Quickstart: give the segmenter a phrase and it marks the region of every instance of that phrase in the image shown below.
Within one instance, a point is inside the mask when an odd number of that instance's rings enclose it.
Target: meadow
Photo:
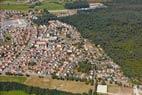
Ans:
[[[39,5],[31,5],[23,1],[19,2],[16,2],[16,0],[1,0],[0,3],[0,9],[7,10],[14,10],[23,11],[27,11],[31,9],[41,9],[56,10],[61,10],[65,9],[64,6],[65,2],[61,2],[60,0],[46,0],[42,1]]]
[[[27,78],[22,76],[0,76],[0,82],[13,82],[24,83],[25,82]]]
[[[31,77],[27,79],[25,83],[26,84],[31,86],[44,88],[57,89],[61,91],[63,91],[75,93],[81,93],[88,92],[91,88],[92,90],[93,86],[85,84],[85,82],[74,81],[64,80],[60,80],[49,78],[41,78],[35,77]]]
[[[29,77],[17,76],[0,76],[0,82],[14,82],[22,84],[29,86],[38,87],[46,89],[56,89],[62,91],[74,93],[86,93],[84,92],[88,93],[89,90],[93,88],[93,86],[86,84],[85,83],[85,82],[74,81],[64,80],[60,80],[49,78],[50,77],[45,78],[41,78],[33,76]],[[18,92],[14,91],[12,93],[23,93],[23,95],[27,95],[26,94],[22,92]],[[0,90],[0,93],[9,93],[11,92],[1,92]],[[7,94],[10,95],[12,94]],[[15,95],[17,94],[13,94]]]
[[[16,90],[14,91],[0,91],[0,95],[36,95],[34,94],[29,94],[23,91]]]

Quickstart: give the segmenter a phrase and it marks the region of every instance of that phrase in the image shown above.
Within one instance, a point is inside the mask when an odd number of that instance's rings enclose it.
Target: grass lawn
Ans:
[[[64,2],[56,1],[52,0],[54,1],[48,0],[50,1],[45,1],[41,2],[41,5],[37,6],[34,7],[37,9],[41,9],[56,10],[60,10],[64,9]],[[2,4],[0,5],[0,9],[11,10],[26,11],[30,9],[33,9],[28,7],[31,6],[26,4],[20,3],[16,3],[18,4],[12,3],[14,4]],[[15,0],[9,1],[11,0],[1,0],[0,3],[3,2],[15,2]]]
[[[26,11],[30,9],[32,9],[32,8],[29,7],[31,6],[25,3],[22,3],[22,1],[17,3],[16,0],[0,0],[0,3],[9,2],[9,4],[2,4],[0,5],[0,9],[11,10]],[[35,8],[36,9],[41,9],[56,10],[61,10],[65,9],[64,6],[65,2],[67,2],[67,1],[53,0],[45,0],[41,2],[41,5],[35,6],[33,9]]]
[[[42,2],[40,6],[36,6],[35,8],[39,9],[43,9],[54,10],[63,10],[64,8],[64,4],[56,2],[51,2],[45,1],[43,2]]]
[[[25,11],[29,9],[30,9],[28,5],[24,4],[13,4],[7,5],[9,4],[2,4],[4,5],[0,5],[0,9],[8,10],[12,10]]]
[[[6,2],[4,1],[8,2],[6,1],[15,2],[16,2],[16,0],[0,0],[0,2]]]
[[[92,86],[88,85],[87,85],[83,82],[81,82],[77,81],[79,82],[74,81],[60,80],[53,79],[49,78],[42,78],[34,77],[30,77],[26,80],[25,84],[34,86],[44,88],[55,89],[68,92],[76,93],[80,93],[87,92],[92,88],[93,88]]]
[[[24,83],[25,82],[27,78],[26,77],[16,76],[0,76],[0,82],[13,82]]]
[[[0,95],[30,95],[26,93],[27,92],[21,91],[15,90],[17,91],[0,91]],[[32,95],[34,95],[33,93]]]

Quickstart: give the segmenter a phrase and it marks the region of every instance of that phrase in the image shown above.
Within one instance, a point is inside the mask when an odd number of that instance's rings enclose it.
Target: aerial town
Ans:
[[[0,76],[7,76],[5,75],[14,76],[25,76],[27,77],[34,76],[42,78],[50,77],[54,79],[63,80],[67,80],[72,81],[74,80],[84,82],[90,81],[88,82],[93,86],[97,86],[97,91],[101,93],[101,92],[110,95],[115,95],[113,94],[105,93],[108,91],[102,91],[102,89],[107,89],[106,85],[117,85],[125,87],[129,87],[134,89],[133,95],[142,95],[138,93],[138,89],[142,93],[142,86],[137,87],[137,85],[133,85],[128,77],[125,76],[119,65],[114,62],[112,58],[109,57],[102,47],[91,42],[92,41],[82,37],[78,29],[72,25],[62,22],[59,20],[49,20],[46,25],[37,25],[33,23],[33,19],[37,19],[37,15],[34,14],[40,14],[42,10],[34,11],[23,12],[15,10],[0,10]],[[35,0],[28,0],[28,2],[38,2]],[[81,10],[89,10],[86,8],[84,9],[78,9]],[[102,7],[102,4],[98,5]],[[88,94],[91,95],[96,95],[94,94]],[[37,1],[40,2],[42,1]],[[116,94],[117,95],[121,94]]]

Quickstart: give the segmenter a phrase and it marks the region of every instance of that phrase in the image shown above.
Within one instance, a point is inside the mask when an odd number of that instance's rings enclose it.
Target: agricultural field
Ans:
[[[0,82],[15,82],[25,84],[29,86],[44,88],[55,89],[68,92],[77,93],[81,93],[85,92],[87,93],[92,87],[93,89],[93,86],[85,84],[84,82],[75,81],[61,80],[54,79],[50,78],[43,78],[35,77],[31,77],[25,78],[27,77],[13,76],[0,76]],[[5,94],[8,95],[12,95],[10,94]],[[14,92],[17,93],[19,92]],[[25,95],[27,94],[22,94]],[[0,92],[1,94],[1,90]],[[15,93],[14,95],[16,95]]]
[[[0,0],[0,9],[8,10],[12,10],[25,11],[29,9],[29,7],[24,1],[16,2],[16,0]]]
[[[25,82],[27,78],[26,77],[16,76],[0,76],[0,82],[13,82],[24,83]]]
[[[50,1],[43,1],[41,4],[41,5],[34,7],[37,9],[42,9],[55,10],[63,10],[64,8],[64,3],[58,2],[59,1],[54,2],[54,0],[53,1],[49,0]]]
[[[26,10],[30,9],[28,5],[24,4],[8,4],[10,5],[6,4],[2,4],[1,6],[0,4],[0,9],[7,10],[11,10],[24,11],[28,11]]]
[[[0,91],[0,95],[30,95],[26,93],[27,92],[21,91],[15,90],[17,91]],[[29,94],[32,95],[36,95],[34,94]]]
[[[0,2],[16,2],[16,0],[0,0]]]
[[[0,3],[0,9],[11,10],[26,11],[32,9],[41,9],[56,10],[61,10],[65,9],[64,6],[64,5],[66,2],[67,1],[53,0],[43,0],[40,4],[36,5],[31,5],[26,2],[22,1],[23,2],[19,1],[21,2],[16,2],[16,0],[1,0]]]
[[[70,92],[75,93],[79,93],[88,92],[92,87],[93,89],[93,86],[85,84],[86,83],[82,82],[77,81],[79,82],[74,81],[62,80],[53,79],[49,78],[42,78],[34,77],[30,77],[26,80],[25,84],[32,86],[34,86],[44,88],[56,89],[62,91]]]
[[[128,87],[124,87],[116,85],[115,85],[111,84],[113,85],[108,85],[108,93],[111,93],[119,95],[132,95],[133,92],[133,88]]]

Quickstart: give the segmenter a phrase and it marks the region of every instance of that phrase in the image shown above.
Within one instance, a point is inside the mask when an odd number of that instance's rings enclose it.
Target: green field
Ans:
[[[8,10],[12,10],[25,11],[29,9],[30,9],[28,5],[24,4],[13,4],[9,5],[5,4],[7,5],[0,5],[0,9]]]
[[[5,3],[0,5],[0,9],[11,10],[26,11],[32,9],[41,9],[56,10],[60,10],[64,9],[64,3],[66,2],[62,2],[57,0],[50,0],[46,1],[46,0],[42,2],[41,3],[40,5],[36,5],[36,6],[32,8],[29,6],[32,6],[24,2],[18,3],[17,4],[16,0],[11,0],[13,1],[9,0],[1,0],[0,3]]]
[[[16,76],[0,76],[0,82],[13,82],[24,83],[25,82],[27,78],[26,77]]]
[[[45,1],[47,2],[42,2],[40,6],[37,6],[34,8],[38,9],[42,9],[55,10],[60,10],[64,9],[64,4],[52,2],[49,2]]]
[[[17,0],[0,0],[0,2],[15,2]]]
[[[29,6],[22,1],[17,3],[16,0],[0,0],[0,9],[8,10],[12,10],[25,11],[29,9]]]
[[[19,91],[17,90],[15,91],[0,91],[0,95],[36,95],[34,94],[27,94],[27,93],[23,91]]]

